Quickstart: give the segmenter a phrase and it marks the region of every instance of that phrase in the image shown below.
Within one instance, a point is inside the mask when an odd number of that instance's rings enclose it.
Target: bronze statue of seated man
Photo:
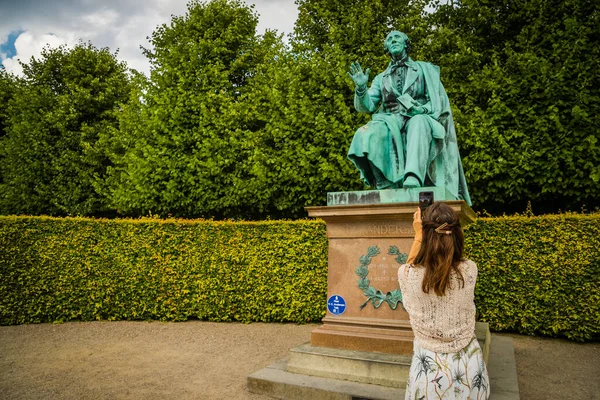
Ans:
[[[398,31],[391,31],[384,41],[384,48],[392,58],[385,71],[375,77],[370,88],[367,88],[370,69],[364,71],[358,62],[353,63],[348,74],[356,84],[354,104],[357,111],[372,113],[372,120],[357,130],[352,141],[348,155],[359,170],[366,184],[377,189],[396,188],[415,188],[425,186],[445,186],[454,197],[471,203],[465,180],[456,140],[456,135],[448,98],[440,79],[439,67],[426,62],[414,61],[409,57],[410,41],[407,35]]]

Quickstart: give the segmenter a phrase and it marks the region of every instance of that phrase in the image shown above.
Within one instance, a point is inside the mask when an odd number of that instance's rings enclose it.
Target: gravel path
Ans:
[[[267,400],[266,397],[248,393],[246,389],[246,376],[286,356],[289,349],[309,340],[311,331],[318,325],[216,323],[193,321],[183,323],[137,322],[103,322],[29,325],[0,327],[0,399],[236,399]],[[510,335],[514,340],[522,399],[600,399],[600,343],[581,344],[560,340]]]

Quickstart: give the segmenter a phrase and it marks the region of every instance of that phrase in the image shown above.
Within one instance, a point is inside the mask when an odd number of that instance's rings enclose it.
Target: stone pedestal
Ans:
[[[327,197],[334,203],[342,202],[346,204],[307,208],[309,216],[323,219],[327,225],[327,235],[329,242],[328,271],[328,298],[338,299],[337,304],[344,302],[346,306],[341,314],[339,307],[335,315],[330,309],[321,326],[311,333],[311,345],[348,350],[409,355],[412,351],[413,334],[410,327],[408,315],[400,304],[393,301],[395,291],[399,290],[397,270],[405,261],[411,246],[414,233],[412,226],[413,215],[418,205],[418,192],[434,188],[390,190],[397,196],[414,197],[415,201],[400,203],[363,204],[366,197],[372,202],[377,200],[373,196],[389,201],[395,198],[393,193],[377,193],[372,195],[367,192],[353,192]],[[464,201],[443,201],[458,211],[463,225],[474,220],[475,214]]]
[[[410,364],[414,336],[410,327],[408,315],[399,302],[398,268],[405,260],[411,247],[414,234],[412,226],[413,215],[418,205],[418,192],[433,190],[435,201],[443,201],[458,212],[463,225],[475,220],[475,214],[465,202],[453,200],[451,195],[442,188],[421,188],[413,189],[328,193],[328,206],[306,208],[310,216],[326,221],[329,244],[328,269],[328,309],[322,325],[311,333],[311,342],[291,349],[290,357],[248,376],[248,387],[251,392],[282,399],[346,400],[363,399],[389,400],[403,398]],[[502,382],[503,387],[491,389],[500,394],[497,398],[519,399],[512,345],[509,343],[494,354],[499,359],[513,357],[505,368],[510,374],[490,368],[490,379]],[[494,352],[487,323],[476,323],[476,335],[487,363],[489,354]],[[511,396],[503,396],[502,388],[509,388]]]
[[[247,387],[250,392],[279,399],[296,400],[310,399],[315,400],[395,400],[404,398],[411,357],[400,355],[344,350],[313,346],[307,343],[291,350],[289,358],[280,360],[250,375],[247,381]],[[504,336],[491,338],[487,324],[476,323],[476,335],[483,350],[489,373],[493,400],[519,400],[517,374],[512,339]]]

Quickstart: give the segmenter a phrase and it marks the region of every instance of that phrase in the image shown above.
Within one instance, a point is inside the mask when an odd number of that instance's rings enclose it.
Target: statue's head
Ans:
[[[409,55],[411,44],[409,37],[404,33],[396,30],[392,30],[387,36],[384,42],[384,48],[387,53],[394,58],[400,55],[404,52]]]

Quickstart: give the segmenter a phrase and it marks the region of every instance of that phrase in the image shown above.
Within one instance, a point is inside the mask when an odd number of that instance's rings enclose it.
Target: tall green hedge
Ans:
[[[537,217],[519,216],[480,219],[466,228],[466,255],[478,264],[479,278],[476,290],[476,302],[479,319],[490,322],[490,327],[495,330],[552,336],[561,336],[577,340],[600,338],[600,214],[585,215],[577,214],[561,214]]]
[[[141,219],[137,220],[98,220],[78,218],[18,217],[0,217],[0,324],[14,324],[77,320],[115,320],[148,319],[179,321],[196,318],[218,321],[279,321],[304,322],[320,320],[324,315],[323,303],[326,295],[327,247],[323,224],[315,221],[285,221],[256,223]]]
[[[0,216],[0,325],[94,319],[114,320],[149,319],[177,321],[195,318],[217,321],[263,321],[298,322],[319,321],[324,315],[327,273],[327,242],[324,222],[317,221],[218,222],[202,220],[115,220]],[[562,337],[577,340],[600,339],[600,215],[563,214],[537,217],[518,216],[480,219],[466,228],[466,254],[479,265],[479,281],[476,289],[477,319],[489,322],[493,330]]]

